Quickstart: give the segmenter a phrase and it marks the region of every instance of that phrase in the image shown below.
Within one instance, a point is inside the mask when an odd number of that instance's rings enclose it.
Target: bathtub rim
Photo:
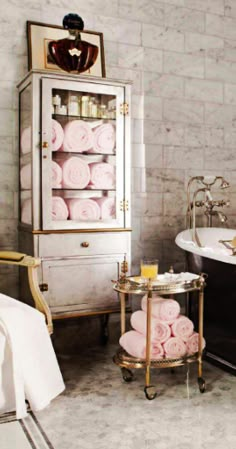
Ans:
[[[206,258],[233,265],[236,265],[236,256],[231,255],[229,250],[225,249],[227,253],[228,250],[230,254],[221,254],[217,253],[215,254],[210,251],[207,251],[207,246],[205,249],[197,246],[194,242],[187,238],[189,233],[193,230],[189,229],[185,229],[177,234],[175,241],[176,245],[180,248],[186,251],[200,256]],[[219,229],[229,233],[232,232],[236,236],[236,230],[231,228],[226,228],[206,227],[205,227],[195,229],[201,232],[205,230],[212,233],[219,231]]]

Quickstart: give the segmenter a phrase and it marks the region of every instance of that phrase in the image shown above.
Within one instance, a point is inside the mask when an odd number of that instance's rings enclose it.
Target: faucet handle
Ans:
[[[195,206],[197,207],[201,207],[205,205],[203,204],[205,204],[203,200],[199,200],[195,202]]]
[[[212,206],[215,207],[213,206],[219,207],[228,206],[226,207],[230,206],[230,200],[226,200],[222,199],[223,200],[218,200],[212,201]]]

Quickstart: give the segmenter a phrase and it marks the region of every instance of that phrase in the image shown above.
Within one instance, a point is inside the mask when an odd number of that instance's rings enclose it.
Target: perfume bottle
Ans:
[[[66,71],[74,73],[81,73],[86,71],[93,66],[96,61],[98,54],[98,47],[88,42],[81,39],[80,33],[84,27],[84,23],[81,17],[76,14],[67,14],[63,20],[63,27],[69,31],[69,36],[66,38],[58,40],[50,41],[48,45],[49,52],[52,58],[60,68]]]
[[[79,110],[79,104],[77,96],[73,96],[73,94],[70,98],[68,106],[68,113],[69,115],[78,116],[80,111]]]
[[[83,95],[81,99],[81,115],[84,117],[88,117],[89,115],[89,96],[85,95]]]

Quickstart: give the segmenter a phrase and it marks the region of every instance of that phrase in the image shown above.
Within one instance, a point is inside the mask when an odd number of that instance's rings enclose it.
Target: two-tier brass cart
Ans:
[[[127,382],[133,381],[133,374],[131,369],[145,368],[145,385],[144,390],[146,398],[150,400],[154,399],[157,395],[155,388],[150,382],[150,372],[151,368],[173,368],[194,362],[198,362],[198,383],[200,392],[205,392],[205,381],[202,376],[202,362],[203,340],[203,304],[204,298],[205,276],[203,273],[198,276],[193,275],[193,279],[189,280],[183,280],[151,283],[153,282],[140,283],[137,277],[123,277],[116,282],[113,288],[119,293],[121,313],[121,335],[125,334],[126,310],[126,305],[129,295],[142,295],[147,294],[147,321],[146,344],[146,359],[140,359],[130,355],[120,347],[112,360],[121,368],[123,379]],[[155,360],[151,359],[151,324],[152,302],[152,295],[155,291],[159,295],[174,295],[180,293],[184,293],[188,296],[189,292],[198,291],[198,297],[199,322],[198,324],[199,342],[198,352],[190,356],[172,359],[166,358]]]

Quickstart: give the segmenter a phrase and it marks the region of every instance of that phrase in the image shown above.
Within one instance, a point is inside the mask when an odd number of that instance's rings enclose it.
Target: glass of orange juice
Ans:
[[[149,279],[153,280],[157,278],[158,272],[158,260],[153,258],[145,258],[141,259],[141,277],[144,279]]]

